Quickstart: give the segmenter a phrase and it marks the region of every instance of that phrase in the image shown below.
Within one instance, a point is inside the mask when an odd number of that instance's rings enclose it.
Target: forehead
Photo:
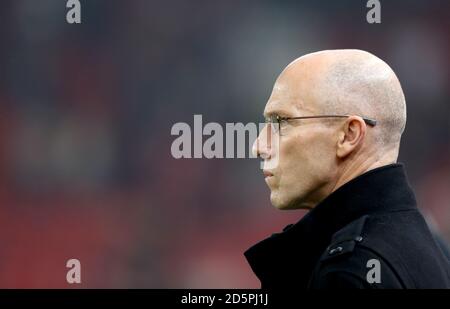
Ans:
[[[265,107],[264,112],[265,117],[273,115],[278,115],[284,117],[291,117],[304,115],[306,112],[311,111],[311,108],[301,95],[299,95],[295,89],[287,83],[282,81],[277,81],[275,84],[270,97]]]
[[[287,117],[292,116],[313,115],[322,111],[323,107],[322,103],[324,98],[320,91],[323,87],[323,74],[327,69],[327,63],[320,54],[311,54],[299,58],[290,63],[281,73],[276,80],[272,93],[267,103],[264,111],[264,115],[279,113],[279,115],[286,114]]]

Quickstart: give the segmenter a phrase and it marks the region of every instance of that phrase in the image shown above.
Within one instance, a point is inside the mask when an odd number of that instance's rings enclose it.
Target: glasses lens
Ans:
[[[279,131],[280,124],[277,117],[278,116],[270,116],[266,118],[265,117],[265,122],[268,126],[269,129],[272,134],[280,132]]]

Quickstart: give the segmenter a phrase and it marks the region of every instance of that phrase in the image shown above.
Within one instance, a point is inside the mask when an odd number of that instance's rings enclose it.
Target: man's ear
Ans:
[[[361,117],[355,116],[351,116],[347,118],[344,124],[341,128],[338,137],[337,148],[336,153],[339,158],[343,158],[349,155],[356,150],[362,146],[366,132],[367,127],[364,121]]]

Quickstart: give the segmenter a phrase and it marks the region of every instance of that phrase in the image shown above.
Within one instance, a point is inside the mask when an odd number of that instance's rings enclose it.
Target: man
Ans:
[[[414,194],[409,185],[403,166],[396,163],[402,134],[406,123],[406,108],[404,95],[400,83],[392,69],[383,61],[370,53],[358,50],[329,50],[306,55],[289,64],[277,79],[264,111],[267,124],[256,141],[252,150],[263,159],[265,180],[271,191],[270,200],[277,209],[306,209],[311,210],[296,224],[290,226],[255,245],[245,252],[245,256],[264,288],[450,288],[449,262],[438,245],[417,208]]]

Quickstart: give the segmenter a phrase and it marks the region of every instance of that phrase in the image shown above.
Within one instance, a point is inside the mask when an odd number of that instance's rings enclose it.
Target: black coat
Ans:
[[[450,266],[449,261],[435,240],[417,206],[414,194],[408,183],[402,164],[391,164],[370,171],[353,179],[332,193],[294,225],[287,226],[284,230],[258,243],[246,251],[245,255],[256,276],[260,279],[262,288],[286,288],[290,289],[309,288],[450,288]]]

